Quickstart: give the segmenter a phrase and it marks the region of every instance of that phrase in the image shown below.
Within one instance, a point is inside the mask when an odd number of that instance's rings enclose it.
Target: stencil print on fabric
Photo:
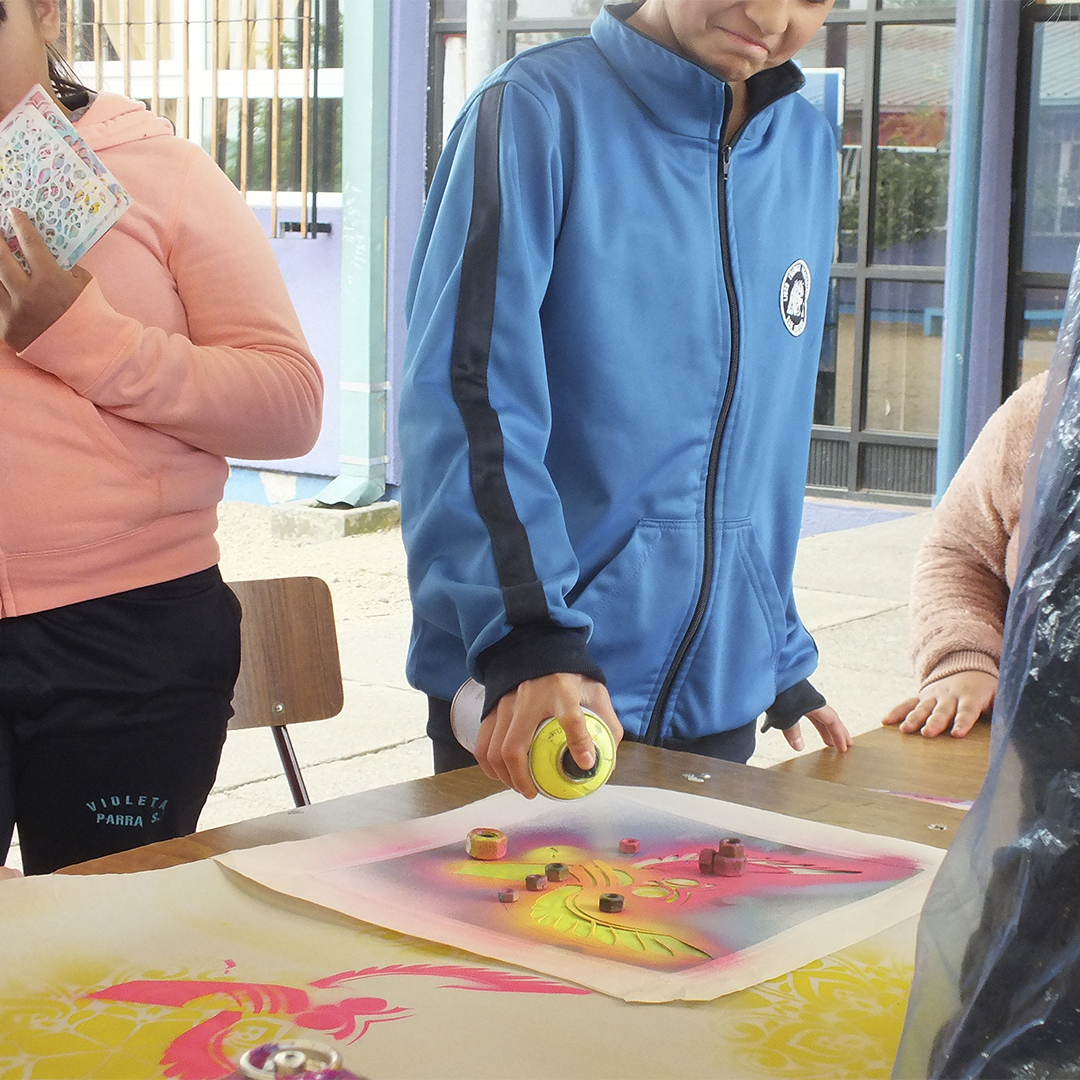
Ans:
[[[580,846],[567,846],[565,837],[554,837],[510,861],[481,863],[471,860],[452,860],[436,870],[430,885],[437,891],[461,889],[453,880],[482,878],[498,889],[543,873],[545,864],[557,859],[569,866],[568,880],[508,912],[498,911],[499,922],[510,919],[516,932],[563,945],[582,947],[657,970],[678,970],[736,952],[735,939],[748,932],[731,925],[732,939],[727,940],[708,925],[708,913],[723,905],[734,924],[742,900],[772,896],[806,887],[816,889],[829,884],[865,885],[902,879],[915,868],[909,865],[804,852],[783,852],[763,844],[747,848],[747,872],[739,878],[705,877],[699,871],[697,851],[672,852],[639,859],[593,858]],[[608,915],[601,911],[600,897],[612,890],[627,893],[625,910]]]
[[[17,1009],[0,1007],[0,1030],[22,1028],[18,1041],[27,1061],[48,1061],[52,1080],[77,1080],[124,1075],[162,1075],[179,1080],[218,1080],[231,1074],[240,1055],[265,1042],[300,1037],[328,1037],[345,1044],[356,1043],[376,1024],[416,1018],[417,1009],[368,994],[392,977],[393,992],[406,1000],[410,980],[441,980],[441,989],[520,994],[588,995],[590,991],[528,975],[456,965],[411,964],[374,967],[334,974],[300,987],[239,981],[226,978],[147,975],[71,996],[24,1000]],[[6,1040],[0,1035],[0,1055]]]
[[[705,1000],[744,989],[858,941],[917,913],[941,854],[924,846],[845,830],[677,792],[605,786],[583,801],[533,806],[509,792],[433,817],[219,856],[217,861],[264,885],[377,925],[576,982],[629,1001]],[[471,827],[494,822],[509,840],[503,859],[479,861],[463,853],[460,838]],[[703,844],[714,850],[724,837],[738,837],[740,873],[728,877],[700,864]],[[550,864],[564,864],[567,877],[552,882],[544,874]],[[619,851],[628,832],[640,841],[637,853]],[[518,890],[517,903],[501,903],[497,897],[508,888]],[[624,898],[619,911],[601,900],[608,893]],[[529,889],[528,881],[543,882],[543,889]]]

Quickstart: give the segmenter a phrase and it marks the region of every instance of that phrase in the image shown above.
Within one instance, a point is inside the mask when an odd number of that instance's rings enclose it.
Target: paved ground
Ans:
[[[346,707],[337,719],[291,728],[312,800],[320,800],[431,773],[430,753],[423,732],[426,710],[422,695],[408,687],[402,674],[409,629],[409,609],[400,536],[397,530],[308,544],[271,539],[268,507],[229,502],[221,507],[222,572],[229,578],[315,574],[328,580],[334,597],[346,691]],[[910,691],[911,679],[905,653],[908,583],[912,559],[928,522],[928,514],[808,500],[799,552],[795,578],[800,612],[818,642],[822,663],[815,680],[855,733],[874,728],[888,707]],[[268,731],[256,730],[230,734],[215,790],[200,823],[208,827],[290,807],[291,803]],[[752,764],[768,765],[793,755],[782,736],[772,731],[762,738]]]
[[[399,530],[306,544],[270,536],[270,507],[230,501],[221,507],[222,570],[227,580],[308,574],[327,579],[333,594],[345,686],[345,707],[339,718],[290,728],[312,800],[317,801],[430,774],[432,761],[424,733],[425,699],[406,684],[403,672],[410,616]],[[819,647],[821,662],[815,681],[855,734],[872,729],[892,704],[909,694],[912,682],[905,652],[908,583],[913,557],[928,524],[928,511],[807,500],[795,577],[798,606]],[[293,806],[269,731],[258,729],[230,733],[216,784],[199,825],[206,829]],[[767,766],[794,755],[779,732],[763,735],[751,764]],[[818,747],[817,735],[806,731],[808,750]],[[17,849],[8,864],[18,865]]]

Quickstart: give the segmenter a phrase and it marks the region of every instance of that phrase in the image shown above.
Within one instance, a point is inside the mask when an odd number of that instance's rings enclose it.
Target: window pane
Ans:
[[[317,151],[309,161],[307,183],[322,192],[339,192],[341,188],[342,99],[325,98],[310,104],[317,112],[318,138]],[[211,124],[216,122],[218,130],[217,162],[235,184],[240,184],[240,127],[242,112],[240,98],[220,98],[213,109],[210,99],[204,99],[204,148],[210,152]],[[271,186],[271,152],[272,102],[265,98],[251,98],[248,103],[247,146],[247,189],[252,190],[269,190]],[[300,99],[284,98],[280,100],[278,160],[278,191],[299,191],[302,187],[301,164],[302,115]]]
[[[1033,83],[1030,116],[1023,264],[1024,270],[1070,274],[1080,238],[1080,62],[1080,22],[1036,24],[1033,51]]]
[[[579,18],[591,20],[596,17],[606,0],[509,0],[509,18],[521,20],[539,18],[546,19]]]
[[[320,7],[319,62],[322,67],[327,68],[342,67],[343,60],[344,0],[324,0]]]
[[[531,48],[551,42],[584,35],[588,32],[584,28],[576,30],[554,31],[534,31],[517,33],[513,35],[513,55],[524,52]]]
[[[1025,291],[1024,321],[1020,349],[1020,383],[1025,382],[1049,368],[1055,349],[1056,341],[1064,311],[1067,290],[1029,289]]]
[[[873,261],[893,264],[944,265],[949,160],[948,113],[951,98],[954,28],[945,26],[896,26],[883,26],[878,125],[878,155],[873,244]]]
[[[437,0],[435,15],[437,20],[465,21],[467,14],[467,0]]]
[[[442,97],[442,136],[444,144],[466,100],[466,37],[462,34],[451,34],[442,36],[444,55]]]
[[[855,281],[848,279],[831,279],[829,287],[825,327],[819,363],[813,422],[819,425],[833,426],[851,429],[852,380],[855,353],[854,342]]]
[[[840,175],[840,200],[838,260],[842,262],[855,262],[858,252],[858,211],[860,180],[865,49],[867,34],[865,26],[836,23],[825,25],[799,54],[798,60],[808,78],[808,90],[812,85],[813,73],[840,70],[844,73],[840,87],[842,122]]]
[[[245,66],[245,22],[248,26],[246,41],[248,70],[272,67],[270,5],[264,1],[251,7],[245,6],[244,0],[221,0],[217,10],[218,21],[215,50],[213,32],[208,37],[208,47],[219,68],[238,70]],[[303,67],[303,5],[296,0],[284,0],[279,21],[279,63],[282,68],[293,69]],[[319,29],[320,38],[319,61],[322,66],[341,66],[342,13],[338,2],[321,5]],[[211,16],[208,11],[207,22],[209,26]],[[208,66],[214,62],[208,57]]]
[[[871,323],[866,403],[866,429],[936,435],[938,428],[939,395],[943,310],[943,288],[942,284],[884,281],[870,282]]]
[[[72,0],[71,8],[73,39],[69,47],[69,59],[76,62],[94,62],[95,21],[100,14],[102,59],[106,62],[122,60],[135,64],[156,60],[165,63],[183,59],[185,21],[201,35],[205,29],[206,67],[215,63],[219,69],[241,70],[245,65],[250,71],[273,68],[272,25],[275,18],[278,24],[278,65],[284,69],[302,68],[303,4],[297,0],[221,0],[216,9],[218,21],[216,37],[211,29],[214,7],[208,3],[204,12],[187,14],[179,0],[129,0],[127,7],[117,0]],[[343,18],[343,0],[320,0],[318,29],[318,64],[325,69],[342,66]],[[66,19],[61,21],[66,34]]]

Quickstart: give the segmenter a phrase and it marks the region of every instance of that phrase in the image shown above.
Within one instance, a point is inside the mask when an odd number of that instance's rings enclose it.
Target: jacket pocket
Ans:
[[[630,735],[643,735],[657,688],[692,612],[700,580],[702,523],[691,521],[646,520],[639,522],[623,547],[588,583],[571,603],[574,609],[592,617],[594,628],[589,647],[591,653],[604,670],[615,710]]]
[[[8,495],[0,509],[0,532],[4,548],[9,554],[67,549],[101,541],[144,525],[156,518],[160,509],[159,482],[122,444],[93,404],[44,372],[20,372],[4,379],[5,399],[0,407],[0,456],[3,460]]]
[[[769,564],[747,519],[718,524],[715,570],[704,622],[677,682],[663,734],[681,738],[694,738],[750,723],[773,702],[776,692],[776,666],[786,638],[786,608]]]

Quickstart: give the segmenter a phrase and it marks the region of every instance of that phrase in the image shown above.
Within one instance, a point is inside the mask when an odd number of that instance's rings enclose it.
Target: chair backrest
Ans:
[[[342,679],[331,595],[326,582],[313,576],[229,582],[243,609],[241,629],[241,668],[233,699],[234,716],[229,723],[229,729],[284,725],[330,718],[340,713],[344,703]]]

